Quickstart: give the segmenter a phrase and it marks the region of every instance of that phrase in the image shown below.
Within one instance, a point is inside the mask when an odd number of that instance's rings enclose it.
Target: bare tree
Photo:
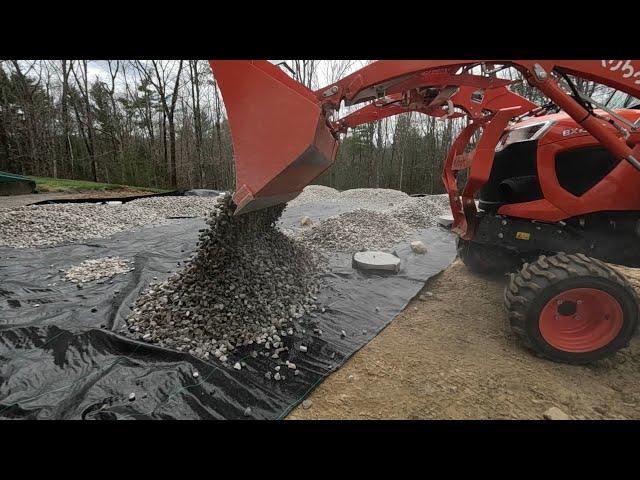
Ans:
[[[200,103],[200,72],[198,66],[200,62],[197,60],[188,60],[189,72],[189,78],[191,86],[191,95],[196,153],[196,159],[198,167],[199,185],[202,188],[205,184],[205,171],[203,153],[203,142],[202,119],[202,115]]]
[[[73,106],[76,117],[85,145],[91,165],[92,177],[93,181],[98,182],[99,178],[98,173],[98,165],[95,153],[95,139],[92,107],[90,97],[88,81],[88,64],[87,60],[79,60],[77,67],[74,67],[74,62],[70,62],[70,70],[75,80],[75,84],[80,94],[80,101],[74,101]],[[79,77],[76,70],[79,70]]]
[[[170,182],[171,186],[175,188],[177,184],[176,149],[175,110],[178,98],[178,91],[180,84],[180,79],[184,61],[182,60],[177,61],[177,73],[176,71],[175,62],[167,62],[151,60],[151,67],[146,63],[138,61],[136,63],[140,71],[149,82],[156,89],[162,106],[163,114],[163,124],[165,119],[168,123],[170,153],[169,160]]]
[[[0,60],[0,170],[33,175],[106,180],[116,178],[122,183],[166,188],[179,185],[220,189],[234,189],[235,175],[231,134],[221,93],[206,61],[131,61],[115,60],[96,63],[79,60],[34,61]],[[438,193],[443,191],[440,175],[447,149],[464,124],[464,120],[437,121],[419,114],[387,118],[349,131],[342,139],[337,161],[318,181],[337,188],[370,187],[400,188],[410,193]],[[317,90],[365,65],[369,61],[349,60],[296,60],[289,63],[295,75],[307,86]],[[516,70],[497,72],[500,77],[519,81],[510,88],[525,96],[534,95]],[[589,95],[609,97],[616,92],[602,91],[590,82],[573,81],[579,90]],[[340,111],[343,116],[359,105]],[[531,99],[539,103],[547,101],[539,96]]]
[[[295,72],[297,80],[304,85],[311,89],[317,86],[316,84],[317,76],[317,67],[320,61],[316,60],[293,60],[293,68]]]

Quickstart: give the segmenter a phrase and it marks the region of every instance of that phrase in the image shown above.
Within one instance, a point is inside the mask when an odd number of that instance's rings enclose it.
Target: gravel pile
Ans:
[[[365,206],[365,208],[372,210],[383,210],[411,198],[405,193],[397,190],[376,188],[362,188],[345,190],[341,192],[333,188],[320,185],[308,185],[298,197],[289,202],[289,205],[294,206],[317,202],[328,202],[354,206],[355,208]]]
[[[309,185],[303,189],[302,193],[287,204],[292,206],[334,199],[340,195],[339,191],[333,188],[320,185]]]
[[[205,216],[215,206],[216,198],[196,197],[155,197],[135,200],[121,205],[104,205],[88,203],[79,203],[57,204],[0,209],[0,246],[23,248],[38,246],[47,246],[108,236],[126,230],[153,224],[165,224],[167,217],[186,216]]]
[[[340,192],[339,201],[349,204],[359,205],[371,210],[378,209],[384,209],[392,207],[411,198],[405,193],[397,190],[376,188],[361,188],[359,189],[351,189]]]
[[[124,273],[133,270],[129,266],[129,262],[119,257],[105,257],[103,258],[86,260],[79,265],[70,268],[66,270],[64,276],[66,280],[76,283],[83,283],[106,278],[111,278],[118,274]]]
[[[225,363],[229,354],[240,346],[255,345],[254,354],[278,358],[286,349],[283,338],[294,333],[294,320],[318,308],[314,296],[318,289],[319,258],[303,245],[276,229],[275,224],[285,206],[279,206],[234,217],[230,195],[224,195],[207,220],[208,228],[201,231],[198,247],[185,267],[162,283],[153,285],[137,299],[132,315],[127,319],[129,333],[135,338],[162,346],[184,351],[205,359],[215,357]],[[234,368],[242,369],[239,362]]]
[[[208,215],[211,210],[215,205],[217,197],[183,196],[173,196],[171,197],[153,197],[137,199],[127,203],[124,207],[133,208],[143,208],[151,210],[156,214],[168,218],[195,217],[204,217]]]
[[[389,189],[353,189],[340,192],[321,186],[312,185],[307,187],[298,198],[303,197],[302,205],[317,202],[335,203],[354,210],[306,226],[302,231],[298,229],[287,230],[287,234],[300,239],[311,247],[332,251],[355,252],[362,249],[386,249],[407,238],[413,231],[437,225],[437,217],[450,212],[448,195],[431,195],[423,197],[411,197],[403,192]]]
[[[420,229],[437,225],[436,217],[451,212],[447,196],[443,200],[442,196],[429,196],[427,197],[410,197],[385,211],[401,222],[413,228]]]
[[[302,231],[297,234],[300,239],[308,245],[326,250],[354,252],[363,249],[383,249],[398,242],[406,237],[411,233],[412,229],[404,223],[398,220],[388,213],[362,209],[358,209],[335,216],[327,218],[308,229]]]

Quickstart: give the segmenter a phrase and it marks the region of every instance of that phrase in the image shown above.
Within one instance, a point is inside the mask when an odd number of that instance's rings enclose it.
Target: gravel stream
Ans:
[[[320,262],[317,256],[302,244],[286,236],[274,226],[284,209],[283,205],[235,217],[230,195],[224,195],[207,220],[208,227],[201,232],[197,249],[185,267],[160,284],[153,285],[137,299],[133,313],[127,320],[130,335],[141,340],[184,351],[205,359],[214,358],[225,363],[230,353],[240,346],[255,345],[253,354],[279,358],[288,348],[284,346],[283,338],[294,333],[294,320],[316,309],[315,296],[319,288],[317,277],[320,270]]]

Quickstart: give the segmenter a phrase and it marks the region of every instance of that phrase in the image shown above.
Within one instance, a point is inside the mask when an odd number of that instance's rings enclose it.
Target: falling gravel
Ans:
[[[202,229],[196,250],[185,267],[160,284],[154,284],[136,300],[133,312],[127,320],[128,332],[135,338],[154,344],[187,352],[204,359],[216,358],[225,363],[233,351],[242,346],[253,345],[264,356],[277,357],[285,351],[283,337],[293,334],[294,320],[317,309],[315,295],[319,288],[320,258],[301,243],[276,230],[275,223],[284,209],[283,205],[234,217],[231,196],[225,194],[207,219],[208,228]]]
[[[173,217],[205,217],[215,204],[217,198],[205,197],[192,197],[167,196],[139,199],[119,205],[107,205],[88,203],[74,203],[30,206],[0,209],[0,246],[19,248],[42,246],[51,246],[65,243],[105,237],[127,230],[145,226],[163,224]]]
[[[76,283],[84,283],[107,278],[111,278],[118,274],[124,273],[133,270],[130,266],[127,260],[117,257],[105,257],[103,258],[86,260],[79,265],[70,268],[65,271],[64,278],[69,281]]]

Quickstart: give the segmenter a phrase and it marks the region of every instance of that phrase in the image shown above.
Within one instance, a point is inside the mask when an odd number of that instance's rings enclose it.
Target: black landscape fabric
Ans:
[[[164,225],[120,233],[108,238],[57,247],[24,249],[0,248],[0,418],[33,419],[281,419],[308,395],[319,382],[342,365],[348,358],[365,345],[392,320],[423,287],[427,280],[447,267],[455,257],[455,243],[452,233],[436,227],[425,229],[394,247],[402,262],[399,274],[373,274],[353,270],[349,253],[330,255],[331,274],[325,275],[319,301],[325,312],[317,311],[315,321],[323,335],[317,335],[309,327],[283,339],[289,348],[289,358],[300,372],[296,377],[290,369],[282,382],[265,378],[264,374],[271,366],[269,358],[249,356],[253,346],[242,347],[232,354],[225,366],[216,360],[205,362],[190,355],[132,340],[119,333],[135,299],[150,282],[164,280],[187,259],[195,247],[200,229],[205,226],[203,219],[180,219]],[[61,271],[89,259],[116,255],[130,261],[136,270],[113,277],[112,283],[86,283],[82,289],[64,279]],[[286,209],[280,221],[283,226],[294,227],[303,214],[316,219],[339,213],[345,209],[318,202]],[[412,253],[409,240],[422,240],[430,251],[424,255]],[[233,363],[241,360],[247,363],[241,371],[233,370]],[[306,353],[298,351],[301,344],[309,347]]]

